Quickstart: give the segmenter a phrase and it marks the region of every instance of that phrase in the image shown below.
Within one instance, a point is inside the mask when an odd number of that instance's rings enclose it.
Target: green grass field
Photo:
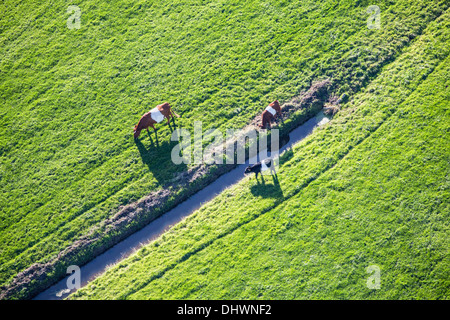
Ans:
[[[337,122],[347,118],[343,115],[335,119],[329,128],[309,139],[295,153],[293,160],[286,161],[280,173],[281,188],[272,187],[282,197],[268,198],[264,188],[248,181],[227,192],[194,216],[194,224],[181,224],[197,230],[189,240],[180,235],[177,247],[165,240],[176,236],[171,232],[155,243],[162,243],[156,252],[153,245],[143,251],[158,255],[147,275],[170,272],[181,258],[219,236],[220,240],[242,223],[249,227],[251,217],[258,217],[281,205],[294,206],[294,196],[314,181],[378,128],[448,53],[448,35],[441,16],[448,8],[448,1],[378,1],[382,14],[382,29],[369,30],[366,25],[368,1],[271,1],[169,1],[71,2],[58,0],[51,3],[5,1],[1,3],[0,32],[0,287],[8,286],[18,274],[34,264],[54,261],[64,249],[93,230],[103,230],[103,222],[123,207],[160,188],[177,173],[187,170],[187,166],[176,166],[169,159],[174,143],[169,142],[170,130],[166,125],[159,125],[159,147],[153,145],[145,132],[140,136],[147,153],[143,158],[132,138],[132,127],[144,112],[165,101],[169,101],[182,118],[176,120],[179,126],[192,131],[194,120],[203,120],[203,130],[245,127],[272,100],[286,101],[308,88],[313,80],[331,78],[333,94],[347,94],[356,101],[378,101],[365,109],[355,102],[345,110],[358,109],[359,122],[351,122],[356,115],[349,113],[347,122],[358,124],[358,130]],[[82,12],[80,30],[67,29],[67,6],[77,4]],[[394,62],[400,71],[391,71],[398,79],[382,78],[382,89],[373,84],[385,66]],[[33,282],[12,297],[25,297],[42,289],[43,283]],[[98,291],[99,297],[133,297],[120,289],[111,287],[111,292]],[[47,275],[45,285],[64,274],[63,264]],[[69,263],[77,264],[93,258],[89,252],[80,252]],[[261,212],[245,203],[256,198]],[[187,288],[167,296],[189,296]],[[176,203],[176,199],[170,199],[161,213]],[[420,46],[417,42],[426,29],[428,33]],[[374,92],[357,93],[369,85]],[[411,58],[400,60],[405,49]],[[95,294],[89,288],[79,294]],[[416,55],[424,58],[412,63]],[[224,196],[229,199],[225,205],[221,202]],[[259,232],[249,232],[256,238]]]
[[[347,105],[344,110],[325,127],[317,131],[282,157],[277,180],[267,176],[264,184],[248,178],[228,190],[151,244],[145,247],[72,296],[81,299],[366,299],[449,299],[449,240],[449,134],[450,62],[449,55],[449,12],[427,27],[423,35]],[[381,288],[377,290],[368,289],[366,267],[376,264],[381,270]]]

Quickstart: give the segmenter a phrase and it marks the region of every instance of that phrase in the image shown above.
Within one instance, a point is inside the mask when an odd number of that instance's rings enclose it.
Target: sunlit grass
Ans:
[[[75,294],[72,298],[91,299],[257,299],[449,299],[448,221],[449,215],[448,165],[449,155],[449,82],[450,76],[448,12],[427,28],[424,35],[391,64],[362,92],[356,95],[328,125],[312,134],[282,158],[277,182],[269,176],[265,178],[265,184],[248,178],[226,191],[154,242],[119,264]],[[366,267],[377,264],[381,270],[381,290],[368,289]]]
[[[67,7],[74,3],[60,0],[47,2],[7,0],[0,4],[0,176],[0,285],[6,284],[21,271],[36,263],[50,261],[71,244],[113,215],[124,205],[131,203],[160,188],[187,167],[174,165],[169,158],[174,143],[169,142],[170,129],[164,124],[159,125],[159,147],[153,146],[145,132],[140,139],[149,153],[144,160],[132,138],[132,128],[144,112],[165,101],[169,101],[176,112],[182,115],[177,124],[192,131],[194,120],[203,120],[205,131],[212,126],[221,130],[243,127],[274,98],[285,101],[309,88],[311,81],[324,78],[332,79],[334,93],[352,95],[370,82],[387,62],[392,60],[448,6],[447,1],[377,1],[383,13],[382,30],[368,30],[366,24],[368,3],[364,1],[270,1],[164,1],[76,1],[82,12],[80,30],[66,28]],[[70,264],[75,264],[92,258],[89,253],[79,253]],[[415,81],[414,77],[405,72],[403,82]],[[103,245],[107,240],[92,244],[92,248]],[[170,199],[166,205],[170,207],[177,199]],[[54,276],[63,274],[61,265]],[[34,282],[29,289],[40,284]]]

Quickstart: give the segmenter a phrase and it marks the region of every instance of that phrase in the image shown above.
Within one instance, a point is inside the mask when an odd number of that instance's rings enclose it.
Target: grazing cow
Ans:
[[[271,121],[275,119],[276,115],[282,116],[281,115],[281,108],[277,99],[275,101],[268,105],[262,114],[262,124],[258,127],[265,129],[269,124],[269,129],[271,126]]]
[[[143,115],[136,126],[134,128],[134,138],[136,139],[139,137],[141,130],[147,129],[148,132],[148,127],[152,127],[156,133],[157,130],[154,126],[155,123],[160,123],[165,117],[170,125],[170,117],[181,117],[172,110],[170,104],[166,102],[156,107]]]
[[[249,173],[254,172],[256,176],[257,179],[258,175],[258,174],[270,169],[272,174],[276,174],[273,161],[271,158],[269,158],[250,166],[248,166],[245,170],[244,174],[246,175]]]

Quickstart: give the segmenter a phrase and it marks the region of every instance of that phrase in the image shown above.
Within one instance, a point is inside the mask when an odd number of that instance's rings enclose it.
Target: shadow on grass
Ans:
[[[257,183],[251,186],[250,190],[253,195],[255,196],[259,196],[265,198],[270,198],[283,199],[284,195],[282,190],[278,179],[277,174],[271,175],[272,181],[270,184],[266,183],[265,179],[263,175],[260,175],[261,182],[259,182],[259,178],[256,178]],[[266,178],[267,180],[267,175]]]
[[[143,163],[147,166],[149,170],[160,185],[163,185],[174,178],[174,173],[186,171],[187,169],[187,165],[183,163],[177,165],[172,162],[171,155],[172,149],[180,142],[176,141],[171,141],[169,137],[165,136],[163,140],[159,141],[161,137],[158,136],[157,132],[148,131],[150,143],[147,147],[144,143],[146,139],[135,139],[134,141],[138,149]]]

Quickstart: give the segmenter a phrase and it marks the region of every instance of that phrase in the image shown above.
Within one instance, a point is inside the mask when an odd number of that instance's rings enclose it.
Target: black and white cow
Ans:
[[[261,173],[268,170],[271,170],[271,174],[276,174],[273,161],[271,158],[269,158],[262,160],[262,161],[255,164],[247,167],[245,170],[244,174],[246,175],[249,173],[255,173],[257,179],[259,173]]]

